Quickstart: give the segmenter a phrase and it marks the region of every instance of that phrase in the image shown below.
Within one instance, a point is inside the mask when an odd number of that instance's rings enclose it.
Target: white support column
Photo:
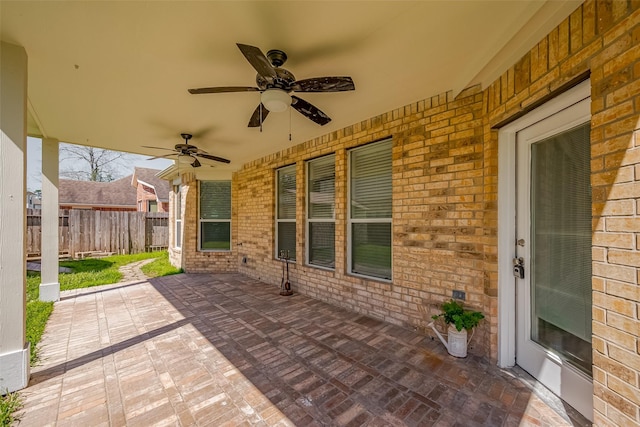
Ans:
[[[42,233],[41,246],[41,281],[38,298],[42,301],[58,301],[60,297],[60,286],[58,278],[59,266],[58,262],[59,246],[59,209],[58,198],[59,144],[56,139],[46,138],[42,140],[42,198],[41,227]]]
[[[24,48],[2,42],[0,46],[0,390],[10,392],[27,387],[30,371],[29,345],[26,341],[26,202],[26,128],[27,106],[27,56]]]

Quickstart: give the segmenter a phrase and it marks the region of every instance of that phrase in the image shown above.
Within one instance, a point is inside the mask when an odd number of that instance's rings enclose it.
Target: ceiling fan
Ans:
[[[185,143],[175,145],[174,149],[170,149],[161,147],[143,146],[144,148],[148,148],[173,151],[175,153],[155,157],[148,159],[151,160],[162,158],[166,158],[175,157],[179,158],[186,156],[193,158],[191,166],[195,168],[202,166],[198,159],[198,157],[228,164],[231,160],[211,155],[195,146],[189,144],[189,140],[192,138],[192,134],[185,133],[181,133],[181,137],[185,140]]]
[[[290,95],[291,92],[338,92],[356,90],[351,77],[321,77],[297,80],[291,72],[281,67],[287,61],[287,55],[281,50],[268,50],[266,57],[259,48],[238,43],[237,46],[249,62],[257,72],[256,81],[257,87],[234,86],[230,87],[213,87],[189,89],[189,93],[196,94],[261,91],[261,102],[252,114],[248,127],[259,127],[270,112],[279,112],[284,111],[290,106],[303,115],[319,125],[325,125],[332,120],[326,114],[310,103],[294,95]]]

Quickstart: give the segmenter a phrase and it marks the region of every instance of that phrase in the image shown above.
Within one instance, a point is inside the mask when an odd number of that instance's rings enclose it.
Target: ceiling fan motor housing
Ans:
[[[286,53],[281,50],[275,49],[273,49],[268,51],[266,56],[274,67],[279,67],[283,65],[286,61],[287,57]]]
[[[284,90],[288,92],[292,92],[292,87],[296,80],[294,75],[289,71],[285,69],[281,68],[276,68],[275,71],[278,77],[271,79],[266,78],[258,73],[256,76],[256,83],[258,87],[262,90],[264,90],[272,88],[276,88]]]
[[[189,144],[176,144],[175,146],[175,150],[184,155],[190,155],[197,152],[198,151],[197,147]]]

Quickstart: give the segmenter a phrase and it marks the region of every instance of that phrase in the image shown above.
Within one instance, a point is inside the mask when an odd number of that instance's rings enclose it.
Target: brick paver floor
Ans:
[[[554,426],[587,425],[586,421],[518,369],[502,371],[474,355],[461,360],[449,356],[441,344],[422,334],[367,317],[297,294],[286,298],[278,295],[279,288],[239,275],[180,275],[90,288],[64,295],[55,307],[42,342],[42,365],[33,369],[29,387],[22,392],[25,405],[20,426],[114,426],[193,425],[204,426],[277,425],[318,426],[322,425],[371,426],[505,426],[532,425]]]

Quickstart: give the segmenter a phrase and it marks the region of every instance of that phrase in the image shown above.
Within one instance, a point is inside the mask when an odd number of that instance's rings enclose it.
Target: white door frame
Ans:
[[[519,119],[500,129],[499,133],[498,160],[498,312],[498,367],[510,367],[515,365],[516,355],[516,287],[512,261],[515,255],[516,235],[516,138],[517,132],[548,117],[551,111],[559,111],[567,108],[585,98],[590,96],[590,80],[581,83]]]

